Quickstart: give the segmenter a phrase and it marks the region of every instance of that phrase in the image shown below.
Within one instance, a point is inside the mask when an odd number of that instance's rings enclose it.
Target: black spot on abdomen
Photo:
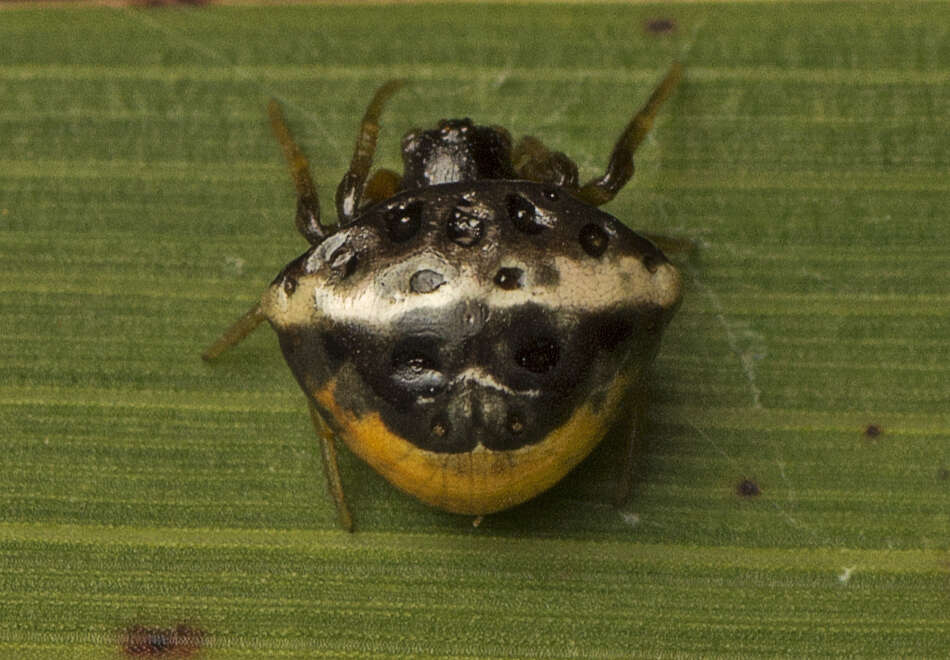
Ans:
[[[584,251],[589,255],[596,258],[602,256],[608,247],[609,238],[604,229],[594,223],[590,223],[581,228],[579,235],[579,240]]]
[[[505,290],[512,290],[520,288],[523,284],[524,272],[522,269],[514,267],[505,267],[498,270],[493,280],[498,287]]]
[[[537,207],[522,195],[517,193],[509,193],[505,199],[506,211],[511,221],[518,230],[526,234],[532,235],[540,233],[547,228],[546,224],[541,220]]]
[[[414,237],[419,231],[421,227],[424,208],[424,202],[420,200],[415,200],[394,207],[385,214],[385,224],[389,238],[396,243],[404,242]]]

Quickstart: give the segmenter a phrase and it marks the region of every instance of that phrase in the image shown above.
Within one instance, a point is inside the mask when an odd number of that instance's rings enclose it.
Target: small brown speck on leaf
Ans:
[[[657,34],[661,34],[670,33],[674,31],[676,27],[676,23],[672,19],[666,18],[655,18],[647,21],[645,27],[647,32]]]
[[[950,479],[950,470],[945,466],[941,466],[937,472],[937,476],[938,480],[945,481]]]
[[[140,6],[148,8],[155,8],[171,6],[200,6],[210,4],[212,0],[129,0],[128,4],[131,6]]]
[[[742,497],[753,497],[761,495],[761,490],[758,484],[753,479],[744,479],[736,486],[736,494]]]
[[[124,631],[121,637],[121,649],[127,657],[136,658],[188,658],[195,657],[202,647],[205,639],[205,632],[185,624],[180,624],[173,628],[165,628],[137,625],[131,626]]]
[[[883,429],[879,425],[871,423],[867,425],[864,431],[865,437],[870,438],[877,438],[883,434]]]

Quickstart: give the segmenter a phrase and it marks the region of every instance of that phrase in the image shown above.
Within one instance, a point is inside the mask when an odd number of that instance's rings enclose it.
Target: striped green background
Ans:
[[[172,628],[181,623],[204,630],[208,657],[315,657],[946,656],[950,651],[950,222],[950,5],[942,3],[799,3],[645,5],[443,5],[0,10],[0,634],[0,657],[115,658],[122,629],[135,625]],[[679,261],[688,279],[686,299],[657,360],[648,432],[633,500],[620,512],[607,505],[622,443],[615,437],[550,494],[472,529],[470,520],[432,511],[399,494],[347,453],[341,467],[360,531],[350,537],[336,530],[303,400],[266,329],[211,369],[197,354],[304,245],[292,228],[293,192],[262,110],[269,96],[281,98],[328,201],[348,160],[358,118],[374,87],[389,77],[412,79],[387,108],[381,163],[397,165],[399,136],[410,127],[461,114],[537,136],[576,158],[587,176],[601,168],[616,134],[675,57],[686,64],[686,77],[639,156],[637,179],[607,209],[637,228],[692,238],[700,251]],[[657,17],[674,20],[673,33],[654,34],[644,26]],[[762,494],[742,499],[735,490],[744,479],[754,480]]]

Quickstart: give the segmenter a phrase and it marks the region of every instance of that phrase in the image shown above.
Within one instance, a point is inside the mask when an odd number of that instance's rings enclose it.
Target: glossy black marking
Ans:
[[[443,390],[447,384],[430,341],[426,339],[410,337],[399,344],[394,351],[392,358],[391,375],[394,386],[409,398],[431,398]]]
[[[587,254],[593,257],[597,258],[603,255],[607,248],[609,243],[609,237],[602,227],[592,223],[588,223],[580,230],[579,239],[581,245]]]
[[[278,285],[282,286],[285,279],[290,278],[297,280],[305,275],[312,273],[310,266],[312,250],[306,252],[286,265],[282,271],[271,281],[271,286]]]
[[[471,247],[477,244],[482,238],[484,234],[484,223],[482,219],[460,209],[453,209],[446,224],[446,232],[450,240],[463,247]]]
[[[389,238],[394,242],[398,243],[408,241],[418,233],[421,227],[424,204],[420,199],[393,207],[386,213],[385,222]]]
[[[517,289],[523,286],[524,272],[522,269],[514,267],[505,267],[499,269],[494,278],[494,283],[503,290],[512,290]]]
[[[519,366],[533,373],[542,374],[551,370],[558,362],[560,355],[560,349],[558,343],[551,338],[542,336],[533,339],[518,349],[515,355],[515,360]]]
[[[342,243],[330,256],[328,260],[328,265],[341,279],[345,279],[354,273],[358,263],[358,256],[355,250],[347,243]]]
[[[410,279],[410,287],[413,292],[421,294],[431,293],[437,289],[447,281],[441,273],[426,269],[415,272]]]
[[[515,179],[516,175],[511,164],[511,137],[505,130],[497,127],[477,126],[467,119],[441,121],[435,130],[414,130],[407,133],[402,142],[402,154],[404,166],[402,188],[407,190],[463,181]]]
[[[542,192],[543,197],[549,201],[557,201],[560,199],[560,195],[557,189],[552,187],[544,188]]]
[[[597,408],[606,401],[605,390],[623,363],[646,364],[659,344],[659,332],[649,333],[649,325],[663,326],[665,311],[650,305],[565,317],[561,311],[530,303],[509,308],[488,308],[479,301],[463,301],[453,307],[415,310],[391,321],[383,331],[376,325],[334,323],[318,328],[276,328],[286,360],[307,392],[313,392],[336,379],[334,394],[340,407],[357,415],[376,412],[390,431],[422,449],[443,453],[463,453],[480,444],[495,451],[506,451],[538,443],[566,421],[583,401]],[[445,433],[433,433],[433,424],[438,421]]]
[[[523,196],[517,193],[511,193],[506,196],[505,202],[507,214],[517,229],[527,234],[533,235],[541,232],[548,227],[540,218],[537,207]]]

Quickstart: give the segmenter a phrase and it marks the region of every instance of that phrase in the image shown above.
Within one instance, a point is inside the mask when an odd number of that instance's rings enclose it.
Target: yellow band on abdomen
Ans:
[[[340,407],[335,398],[335,380],[312,392],[313,398],[330,416],[341,430],[341,438],[350,449],[398,488],[432,506],[455,513],[477,515],[498,512],[526,501],[554,485],[591,452],[607,432],[629,385],[626,378],[617,376],[608,390],[607,400],[596,410],[588,403],[578,408],[564,424],[551,432],[540,442],[509,451],[494,451],[479,445],[473,451],[461,453],[440,453],[421,449],[389,430],[377,412],[358,416]]]

